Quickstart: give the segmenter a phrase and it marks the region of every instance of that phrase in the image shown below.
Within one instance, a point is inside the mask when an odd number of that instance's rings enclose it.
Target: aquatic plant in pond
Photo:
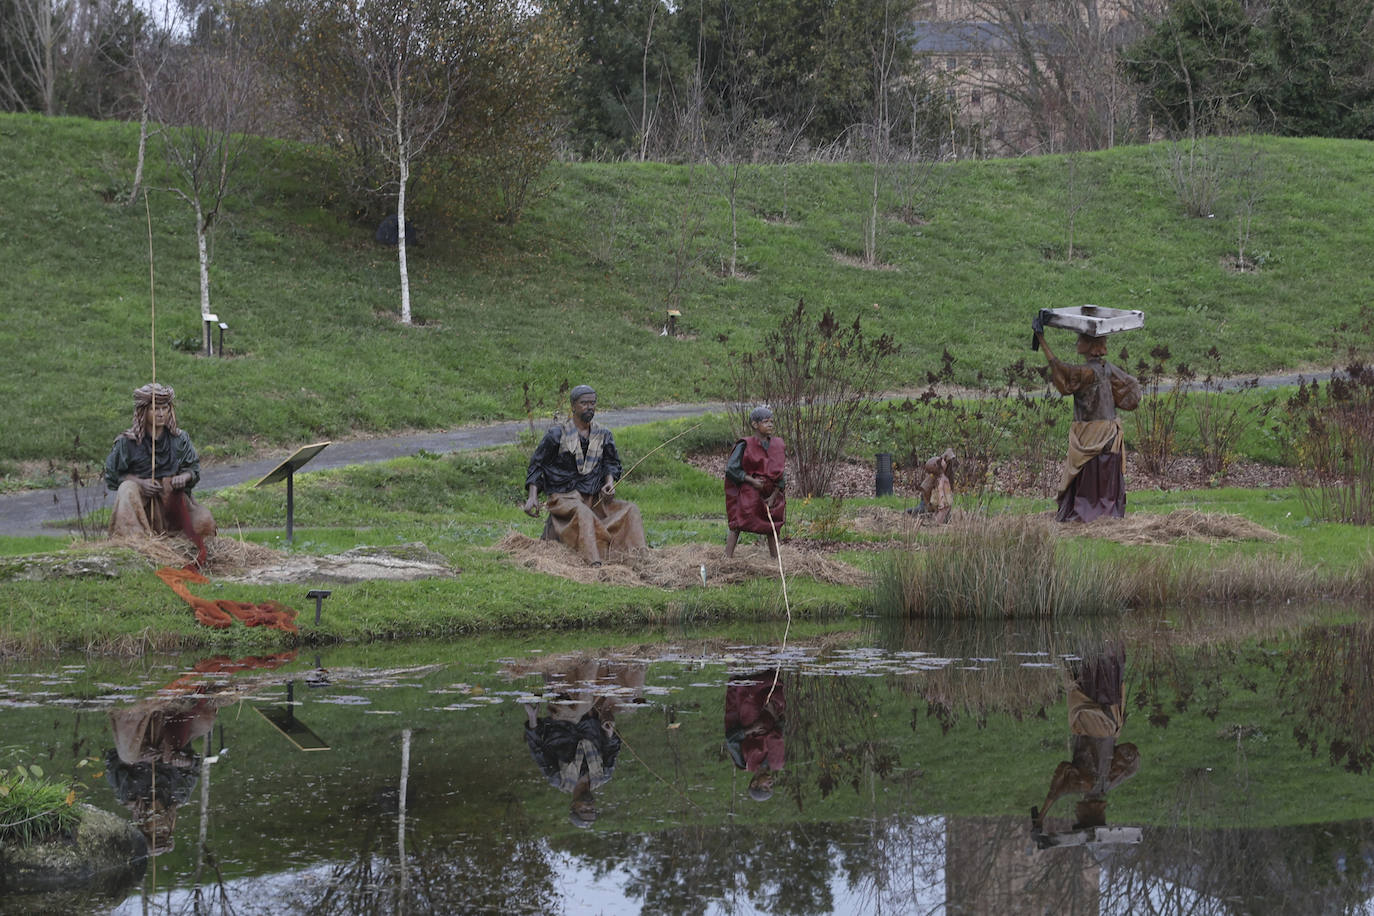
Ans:
[[[1115,567],[1099,560],[1061,555],[1057,534],[1044,519],[995,514],[955,526],[919,545],[885,554],[876,565],[873,590],[875,608],[881,613],[922,617],[1031,618],[1090,615],[1119,612],[1127,606],[1129,582]]]
[[[24,765],[20,764],[0,770],[0,839],[29,843],[72,831],[80,820],[80,810],[75,807],[76,791],[47,778],[38,764]]]

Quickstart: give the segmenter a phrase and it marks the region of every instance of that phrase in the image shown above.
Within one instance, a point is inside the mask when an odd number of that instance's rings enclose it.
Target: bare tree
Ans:
[[[370,175],[378,184],[370,190],[395,193],[401,323],[412,324],[406,209],[413,168],[431,144],[442,138],[463,60],[452,55],[463,23],[454,20],[440,0],[350,0],[342,3],[314,0],[308,19],[332,39],[318,43],[309,65],[318,90],[330,96],[337,119],[332,129],[339,133],[365,168],[373,161],[384,165],[386,171]]]
[[[993,94],[1004,106],[1002,117],[1012,136],[1011,143],[1023,151],[1049,151],[1109,148],[1120,141],[1123,127],[1134,118],[1134,94],[1118,71],[1117,49],[1135,34],[1151,0],[1104,3],[1092,0],[969,0],[967,14],[976,25],[965,33],[971,37],[965,53],[978,57],[982,66],[967,75],[976,90]]]
[[[150,95],[150,112],[161,127],[162,144],[177,183],[166,189],[182,199],[193,209],[198,256],[200,304],[204,348],[210,348],[207,318],[211,313],[209,275],[212,234],[236,173],[243,160],[249,135],[255,132],[259,107],[257,79],[253,68],[230,32],[223,33],[211,44],[186,47],[166,64],[166,78],[158,81]]]
[[[57,89],[63,66],[63,46],[72,29],[74,4],[69,0],[9,0],[8,11],[13,18],[0,45],[7,53],[7,59],[0,62],[0,100],[7,109],[28,111],[35,106],[45,115],[57,114]]]
[[[131,205],[138,199],[142,185],[147,146],[150,130],[152,100],[161,74],[170,57],[172,46],[173,24],[171,7],[167,6],[162,22],[138,36],[128,68],[132,70],[138,94],[139,126],[135,171],[127,203]]]

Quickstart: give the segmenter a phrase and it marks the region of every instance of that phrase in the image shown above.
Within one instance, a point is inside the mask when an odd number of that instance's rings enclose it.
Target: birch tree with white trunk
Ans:
[[[247,142],[257,127],[258,83],[253,63],[235,43],[231,34],[225,34],[212,45],[186,47],[169,61],[165,75],[151,92],[150,112],[160,127],[160,139],[176,182],[165,189],[187,203],[193,212],[198,262],[202,344],[208,351],[210,342],[207,321],[211,311],[209,266],[211,262],[213,232],[244,156]]]
[[[407,198],[414,164],[423,157],[431,143],[440,138],[449,116],[454,87],[455,61],[451,59],[451,48],[461,13],[454,13],[440,0],[314,0],[309,16],[317,35],[332,35],[333,41],[321,42],[314,65],[318,78],[335,83],[323,89],[348,110],[339,129],[352,132],[351,143],[385,162],[390,172],[376,189],[395,192],[401,323],[412,324],[406,217]]]

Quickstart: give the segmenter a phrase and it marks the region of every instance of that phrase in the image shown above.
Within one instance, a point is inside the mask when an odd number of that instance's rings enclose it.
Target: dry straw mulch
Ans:
[[[1166,545],[1186,540],[1213,543],[1222,541],[1251,540],[1270,542],[1281,540],[1281,535],[1244,517],[1225,513],[1206,513],[1193,510],[1176,510],[1166,515],[1129,514],[1123,519],[1101,518],[1086,524],[1058,524],[1049,513],[1032,516],[1060,536],[1100,538],[1133,545]],[[936,535],[967,530],[988,525],[988,516],[956,510],[947,525],[936,524],[927,518],[884,507],[872,507],[855,516],[849,524],[857,533],[906,536],[914,534]]]
[[[1206,513],[1193,510],[1175,510],[1166,515],[1129,514],[1123,519],[1100,518],[1084,525],[1060,525],[1061,533],[1072,536],[1100,537],[1125,544],[1159,545],[1184,540],[1213,543],[1222,541],[1253,540],[1272,542],[1283,539],[1282,535],[1244,517],[1225,513]]]
[[[778,563],[760,546],[741,547],[733,558],[725,559],[722,546],[694,543],[660,548],[643,555],[614,555],[602,567],[591,567],[576,553],[558,542],[538,540],[519,533],[510,533],[495,546],[525,568],[579,582],[652,587],[667,590],[681,590],[702,586],[701,567],[706,567],[706,586],[737,584],[756,579],[779,578]],[[855,586],[867,585],[869,578],[865,572],[822,554],[800,553],[783,544],[782,569],[788,577],[809,577],[826,583]]]
[[[214,536],[206,539],[207,561],[203,571],[215,575],[234,575],[282,562],[284,555],[268,547],[231,538]],[[182,567],[196,560],[196,546],[186,538],[178,536],[155,536],[151,537],[116,537],[82,544],[96,551],[122,547],[135,551],[156,567]]]

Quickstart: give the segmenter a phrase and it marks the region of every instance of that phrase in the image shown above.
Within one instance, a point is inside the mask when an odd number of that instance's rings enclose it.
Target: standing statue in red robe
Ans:
[[[727,463],[724,485],[729,532],[725,552],[727,558],[733,556],[741,530],[765,535],[770,555],[778,557],[778,530],[785,521],[784,469],[785,457],[783,440],[773,434],[774,425],[772,409],[760,405],[750,412],[750,424],[755,434],[737,441]]]

